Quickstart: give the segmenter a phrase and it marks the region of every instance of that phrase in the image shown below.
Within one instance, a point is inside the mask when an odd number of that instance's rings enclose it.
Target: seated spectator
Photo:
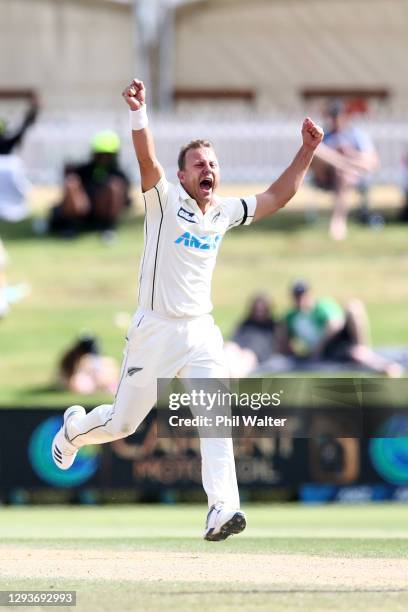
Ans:
[[[275,351],[276,345],[276,323],[272,313],[271,304],[268,298],[264,295],[258,295],[252,301],[246,318],[239,324],[232,337],[231,341],[225,343],[224,349],[231,376],[235,378],[244,377],[256,368],[258,364],[263,362],[270,358]]]
[[[334,101],[328,105],[327,114],[328,123],[323,141],[317,150],[312,165],[313,179],[315,186],[333,193],[334,200],[329,232],[331,237],[335,240],[343,240],[347,234],[347,196],[351,188],[358,188],[364,195],[368,187],[368,174],[377,169],[379,162],[378,156],[372,141],[366,133],[349,124],[350,117],[345,108],[344,104],[338,101]]]
[[[83,165],[66,167],[62,202],[52,210],[49,225],[49,231],[65,237],[71,237],[80,232],[89,231],[100,231],[106,240],[112,238],[121,213],[130,205],[129,192],[129,181],[118,165],[118,156],[120,145],[119,137],[113,132],[109,131],[104,131],[97,134],[91,142],[92,156],[89,162]]]
[[[6,121],[0,118],[0,218],[12,222],[16,222],[20,221],[28,216],[28,211],[26,198],[29,185],[23,163],[19,156],[15,155],[14,151],[22,142],[24,136],[29,127],[35,122],[38,112],[38,103],[37,99],[34,95],[31,100],[31,104],[21,125],[13,132],[8,132]]]
[[[402,369],[399,364],[388,361],[377,355],[367,346],[368,326],[368,320],[365,308],[361,301],[354,299],[350,301],[345,309],[332,299],[315,299],[306,283],[298,280],[293,286],[291,291],[293,302],[293,307],[284,318],[281,334],[281,350],[286,354],[304,358],[318,360],[351,361],[362,365],[375,372],[381,373],[391,377],[398,377],[402,375]]]
[[[115,394],[119,378],[119,371],[116,363],[112,358],[101,355],[99,349],[96,339],[91,336],[82,335],[75,343],[63,356],[60,361],[58,371],[58,382],[61,387],[72,392],[86,395],[101,391],[111,394]]]

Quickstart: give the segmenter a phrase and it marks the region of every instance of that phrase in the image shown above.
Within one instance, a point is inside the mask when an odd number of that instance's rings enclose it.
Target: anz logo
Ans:
[[[202,236],[199,237],[189,232],[185,232],[174,242],[177,244],[182,244],[187,247],[199,249],[204,250],[212,250],[216,249],[221,240],[222,236],[221,234]]]

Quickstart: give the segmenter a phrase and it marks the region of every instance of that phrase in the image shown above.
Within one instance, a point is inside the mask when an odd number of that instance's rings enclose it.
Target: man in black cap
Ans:
[[[336,240],[343,240],[347,234],[347,195],[352,187],[367,188],[367,175],[377,169],[379,162],[376,150],[368,134],[349,124],[350,116],[343,102],[334,99],[328,106],[326,112],[327,123],[324,139],[316,155],[312,165],[315,186],[334,193],[334,203],[329,232],[331,237]]]

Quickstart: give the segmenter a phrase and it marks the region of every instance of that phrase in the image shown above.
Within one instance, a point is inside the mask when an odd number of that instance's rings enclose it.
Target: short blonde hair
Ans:
[[[199,149],[204,147],[213,148],[211,141],[201,139],[197,139],[190,142],[182,147],[179,153],[178,160],[178,166],[179,170],[184,170],[185,165],[185,161],[187,152],[191,149]]]

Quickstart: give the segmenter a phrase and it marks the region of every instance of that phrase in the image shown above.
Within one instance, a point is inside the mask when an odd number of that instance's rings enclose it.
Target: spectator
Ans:
[[[294,307],[285,315],[281,337],[282,351],[286,354],[302,357],[306,359],[342,361],[351,361],[364,366],[373,371],[392,377],[402,376],[402,369],[399,364],[390,362],[375,354],[367,345],[368,327],[368,320],[365,308],[361,301],[354,299],[350,301],[345,309],[332,299],[315,299],[306,283],[298,280],[293,286],[291,291]]]
[[[28,296],[31,292],[31,287],[26,283],[20,283],[16,285],[9,285],[7,278],[6,269],[8,261],[8,256],[2,241],[0,240],[0,319],[4,317],[9,313],[10,307],[13,304]]]
[[[231,341],[225,343],[224,349],[229,367],[231,376],[239,378],[245,376],[255,369],[258,365],[271,357],[275,351],[276,347],[276,323],[272,313],[272,307],[268,298],[265,295],[261,294],[254,297],[251,303],[247,317],[239,324],[233,335]]]
[[[403,207],[400,214],[400,221],[404,222],[408,222],[408,152],[404,157],[402,161],[403,165],[402,170],[403,170],[402,179],[402,185],[404,192],[404,202]]]
[[[18,129],[12,133],[8,132],[6,121],[0,118],[0,218],[7,221],[16,222],[25,218],[28,214],[28,210],[26,201],[26,197],[29,186],[24,166],[20,158],[14,152],[17,146],[21,144],[24,136],[29,127],[35,122],[38,112],[38,104],[36,96],[32,96],[30,106],[22,123]]]
[[[7,254],[0,238],[0,319],[4,317],[8,312],[8,303],[6,295],[7,280],[6,276]]]
[[[82,335],[75,343],[63,356],[60,361],[58,371],[58,382],[61,387],[75,393],[84,394],[91,394],[98,391],[103,391],[110,394],[114,393],[118,383],[119,375],[118,368],[114,360],[108,357],[100,355],[98,344],[94,337],[87,335]]]
[[[312,163],[313,179],[316,186],[333,193],[334,200],[329,232],[331,237],[335,240],[342,240],[346,238],[347,232],[347,196],[351,189],[356,187],[365,195],[368,187],[368,175],[379,167],[379,159],[373,143],[367,134],[349,124],[350,117],[345,108],[344,104],[338,101],[334,101],[328,105],[327,114],[328,123],[323,141],[316,153],[315,158]]]
[[[129,181],[118,165],[118,155],[120,147],[120,140],[116,133],[109,131],[104,131],[97,134],[91,142],[92,156],[89,162],[83,165],[66,167],[63,197],[62,202],[52,210],[49,226],[50,231],[65,237],[71,237],[82,231],[100,231],[104,239],[108,240],[114,237],[114,231],[120,216],[124,209],[130,205],[129,192]]]

